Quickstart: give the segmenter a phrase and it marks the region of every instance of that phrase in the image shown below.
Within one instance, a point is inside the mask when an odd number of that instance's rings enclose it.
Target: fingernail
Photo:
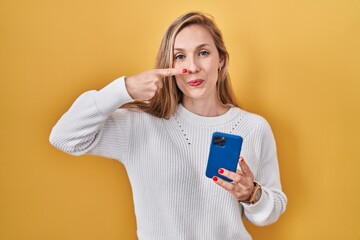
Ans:
[[[187,73],[189,71],[187,69],[183,69],[182,71],[183,73]]]
[[[211,179],[213,179],[213,181],[217,182],[218,181],[218,177],[215,176]]]
[[[221,168],[217,171],[221,174],[225,173],[224,172],[224,169]]]

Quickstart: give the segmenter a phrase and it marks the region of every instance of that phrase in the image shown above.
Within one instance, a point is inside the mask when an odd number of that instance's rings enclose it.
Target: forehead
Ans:
[[[175,39],[174,46],[174,48],[180,48],[184,49],[191,48],[195,48],[200,45],[206,44],[215,47],[215,45],[212,37],[209,31],[209,30],[202,26],[198,25],[190,25],[181,30],[177,35]]]

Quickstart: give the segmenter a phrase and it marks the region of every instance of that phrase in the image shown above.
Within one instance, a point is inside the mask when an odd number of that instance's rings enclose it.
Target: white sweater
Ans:
[[[50,136],[50,144],[63,151],[74,155],[93,154],[117,160],[124,164],[132,187],[137,225],[137,235],[140,240],[182,239],[191,240],[225,240],[243,240],[252,239],[242,223],[242,216],[258,226],[274,223],[286,208],[287,199],[281,188],[275,141],[270,126],[263,118],[234,107],[220,117],[205,117],[194,114],[180,104],[177,111],[169,120],[157,118],[143,112],[118,109],[121,105],[132,100],[127,92],[123,77],[114,81],[99,91],[88,91],[81,95],[55,125]],[[243,137],[242,155],[254,174],[256,181],[261,184],[263,191],[262,197],[256,204],[250,205],[240,203],[227,192],[205,176],[205,171],[212,133],[216,131],[235,134]]]

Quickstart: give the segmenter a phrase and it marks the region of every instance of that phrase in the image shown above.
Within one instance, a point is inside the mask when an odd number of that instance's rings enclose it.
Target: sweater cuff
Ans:
[[[274,205],[274,198],[271,191],[267,189],[262,186],[262,194],[259,200],[259,201],[254,204],[252,204],[240,203],[243,205],[246,215],[251,215],[252,217],[251,216],[252,219],[261,221],[262,220],[268,215],[270,215],[273,209]]]
[[[120,77],[109,84],[100,90],[96,92],[95,99],[98,109],[104,116],[107,116],[111,114],[121,106],[126,103],[134,101],[131,97],[127,91],[125,84],[125,77]]]

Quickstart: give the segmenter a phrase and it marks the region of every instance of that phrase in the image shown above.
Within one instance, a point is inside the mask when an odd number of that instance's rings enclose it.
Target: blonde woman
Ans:
[[[137,235],[140,240],[161,239],[213,239],[246,240],[252,238],[243,225],[242,217],[257,225],[266,225],[275,222],[286,209],[287,199],[281,187],[275,142],[270,126],[264,118],[240,109],[235,99],[228,74],[229,57],[220,31],[211,17],[199,12],[190,12],[176,19],[166,31],[159,50],[155,69],[143,72],[135,76],[121,77],[113,81],[99,91],[88,91],[81,95],[55,125],[49,138],[52,145],[63,151],[73,155],[94,154],[120,161],[125,166],[132,187],[137,225]],[[233,181],[229,182],[215,176],[211,180],[205,176],[205,172],[212,133],[217,131],[239,135],[244,139],[238,169],[235,173],[225,169],[219,169],[219,173]]]

